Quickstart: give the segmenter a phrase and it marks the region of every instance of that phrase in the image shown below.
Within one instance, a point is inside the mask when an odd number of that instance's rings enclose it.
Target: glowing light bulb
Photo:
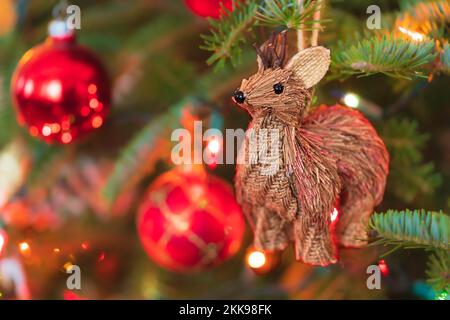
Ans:
[[[343,100],[344,104],[352,108],[358,108],[359,104],[360,104],[360,100],[359,96],[353,93],[347,93],[343,98]]]
[[[443,291],[439,294],[436,296],[436,300],[447,300],[448,298],[448,294],[445,290]]]
[[[30,250],[31,250],[30,246],[27,242],[23,241],[25,242],[20,242],[19,245],[19,249],[22,255],[26,256],[30,254]]]
[[[104,252],[101,252],[98,258],[98,262],[100,262],[104,261],[105,257],[106,256]]]
[[[389,270],[387,265],[384,259],[383,259],[379,261],[378,266],[380,269],[381,273],[385,276],[389,274]]]
[[[67,271],[71,271],[73,267],[73,264],[69,261],[67,262],[63,265],[63,269],[67,272]]]
[[[334,222],[337,218],[339,213],[337,209],[338,208],[334,208],[331,214],[331,222]]]
[[[256,269],[260,268],[264,266],[266,262],[266,258],[264,253],[260,251],[253,251],[248,255],[247,262],[250,267]]]
[[[217,154],[220,150],[220,144],[218,140],[217,139],[213,139],[209,141],[208,146],[209,151],[213,154]]]
[[[424,40],[425,36],[423,34],[413,31],[407,29],[401,26],[398,27],[398,28],[400,32],[401,32],[409,36],[412,40],[420,42]]]
[[[84,250],[88,250],[90,246],[88,241],[84,241],[81,245],[81,248]]]

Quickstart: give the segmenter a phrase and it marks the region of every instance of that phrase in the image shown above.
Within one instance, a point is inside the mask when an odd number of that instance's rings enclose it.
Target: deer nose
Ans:
[[[244,103],[245,101],[245,94],[241,91],[238,90],[234,92],[233,97],[236,102],[240,104]]]

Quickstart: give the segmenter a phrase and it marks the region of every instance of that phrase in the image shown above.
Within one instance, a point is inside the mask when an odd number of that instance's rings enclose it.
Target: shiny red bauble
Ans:
[[[240,208],[236,202],[230,185],[218,178],[207,174],[203,171],[175,169],[159,177],[150,187],[140,208],[137,222],[138,234],[146,252],[152,260],[164,268],[178,272],[188,272],[199,271],[209,267],[215,266],[232,256],[239,250],[245,228],[245,223]]]
[[[50,143],[69,143],[101,126],[110,108],[110,82],[107,73],[99,60],[90,50],[77,44],[74,35],[63,37],[49,37],[44,43],[29,50],[21,59],[16,69],[11,82],[12,99],[16,108],[19,123],[28,127],[30,134]]]
[[[201,17],[210,17],[216,19],[218,19],[222,13],[222,9],[221,2],[228,10],[232,11],[232,0],[184,0],[189,9],[195,14]]]

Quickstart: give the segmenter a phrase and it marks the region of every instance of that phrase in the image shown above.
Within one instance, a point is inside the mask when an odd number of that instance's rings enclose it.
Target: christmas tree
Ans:
[[[87,1],[1,0],[0,13],[0,299],[448,299],[450,255],[449,249],[450,209],[450,93],[448,89],[450,70],[450,3],[446,0],[379,0],[375,1],[293,0],[117,0]],[[260,112],[268,112],[294,133],[293,145],[281,148],[284,155],[298,153],[283,164],[280,177],[263,180],[257,170],[239,167],[237,156],[252,157],[235,144],[250,122],[255,126]],[[346,221],[347,211],[367,220],[349,235],[339,227],[357,220]],[[325,215],[306,223],[320,207]],[[290,103],[303,112],[301,118],[287,107]],[[326,243],[314,248],[316,241]]]

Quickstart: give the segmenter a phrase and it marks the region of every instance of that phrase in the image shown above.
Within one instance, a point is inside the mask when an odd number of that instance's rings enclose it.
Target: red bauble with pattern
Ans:
[[[31,135],[35,136],[49,143],[69,143],[101,126],[110,108],[110,84],[108,76],[100,61],[90,50],[77,44],[74,35],[62,37],[49,37],[44,43],[29,50],[21,59],[11,81],[12,98],[16,108],[19,123],[27,126]]]
[[[222,13],[222,9],[221,2],[228,10],[232,11],[232,0],[184,0],[189,9],[195,14],[201,17],[210,17],[216,19],[218,19]]]
[[[144,248],[151,259],[164,268],[177,272],[186,272],[199,271],[219,264],[235,254],[239,250],[245,228],[245,223],[239,206],[236,202],[230,185],[218,178],[198,170],[186,171],[175,169],[159,177],[150,187],[140,208],[137,223],[138,233]]]

